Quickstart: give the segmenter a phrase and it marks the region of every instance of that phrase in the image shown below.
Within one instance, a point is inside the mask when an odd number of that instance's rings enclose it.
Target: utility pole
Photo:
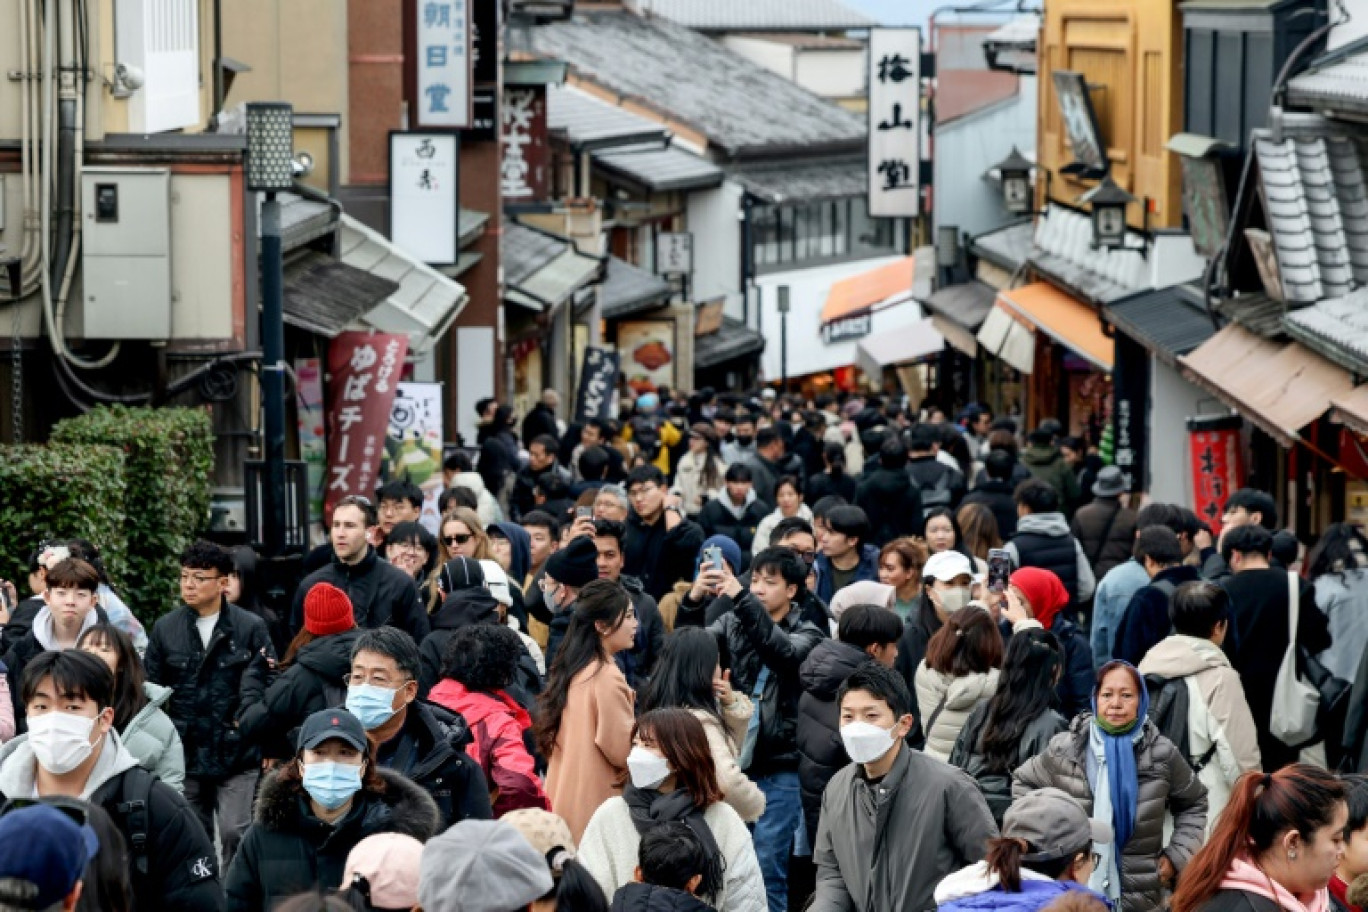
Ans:
[[[786,284],[777,287],[778,297],[778,311],[780,315],[781,323],[781,387],[784,392],[788,392],[787,343],[787,319],[790,308],[790,288]]]

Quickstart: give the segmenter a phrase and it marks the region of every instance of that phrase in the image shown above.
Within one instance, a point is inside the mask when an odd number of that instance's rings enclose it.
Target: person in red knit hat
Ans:
[[[241,721],[240,731],[244,741],[260,743],[265,757],[276,759],[292,758],[294,752],[289,734],[311,714],[319,710],[343,705],[346,695],[345,677],[350,673],[352,651],[362,632],[355,623],[352,604],[346,593],[331,584],[320,582],[309,591],[304,601],[304,627],[291,643],[279,667],[279,673],[262,700],[251,708]]]
[[[1069,605],[1069,595],[1059,577],[1049,570],[1033,567],[1024,567],[1012,573],[1005,597],[1004,618],[1012,623],[1014,631],[1026,626],[1040,626],[1054,633],[1065,650],[1065,666],[1056,691],[1063,716],[1070,718],[1089,709],[1091,692],[1094,680],[1093,658],[1089,642],[1078,626],[1064,610]]]

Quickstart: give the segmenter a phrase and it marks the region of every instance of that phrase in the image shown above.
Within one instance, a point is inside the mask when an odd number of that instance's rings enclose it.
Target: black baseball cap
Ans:
[[[297,751],[315,748],[325,741],[332,739],[340,739],[364,754],[368,749],[368,742],[364,728],[359,720],[347,710],[340,708],[334,708],[319,711],[312,714],[306,719],[300,730],[297,743]]]

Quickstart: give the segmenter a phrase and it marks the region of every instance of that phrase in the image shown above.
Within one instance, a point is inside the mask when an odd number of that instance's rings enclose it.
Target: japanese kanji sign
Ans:
[[[372,497],[377,484],[393,404],[408,348],[408,337],[403,334],[344,332],[331,341],[328,358],[328,467],[324,500],[325,513],[329,518],[336,501],[352,493]]]
[[[688,275],[692,273],[692,234],[685,232],[662,232],[656,235],[656,274],[661,275]]]
[[[549,152],[546,91],[545,86],[505,87],[502,108],[502,131],[503,159],[501,165],[502,195],[506,204],[534,203],[547,200],[549,191]]]
[[[1236,417],[1211,420],[1189,419],[1190,448],[1192,469],[1194,510],[1211,528],[1214,535],[1219,535],[1225,504],[1231,493],[1245,485],[1242,454],[1241,420]]]
[[[470,4],[476,0],[412,0],[416,9],[416,41],[417,97],[413,99],[415,126],[422,128],[468,128],[471,124],[471,72],[472,62]]]
[[[920,88],[921,34],[919,28],[877,28],[871,30],[869,44],[868,172],[869,214],[874,217],[908,217],[918,215],[920,208],[920,165],[921,97]]]
[[[1114,398],[1112,411],[1114,464],[1121,470],[1128,492],[1144,492],[1148,486],[1146,463],[1148,452],[1147,438],[1150,379],[1150,356],[1148,350],[1126,334],[1118,331],[1115,336],[1115,348],[1112,389]]]
[[[455,263],[459,254],[459,202],[458,141],[455,133],[390,133],[391,238],[394,243],[420,260],[432,264],[449,265]]]
[[[585,352],[580,374],[574,421],[582,423],[591,418],[611,418],[612,395],[615,389],[619,364],[618,352],[588,345]]]

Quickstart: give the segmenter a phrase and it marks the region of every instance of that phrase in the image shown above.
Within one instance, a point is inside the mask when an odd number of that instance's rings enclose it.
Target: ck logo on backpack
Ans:
[[[189,867],[191,876],[196,881],[207,879],[214,876],[213,860],[209,857],[205,856],[197,859],[190,863]]]

